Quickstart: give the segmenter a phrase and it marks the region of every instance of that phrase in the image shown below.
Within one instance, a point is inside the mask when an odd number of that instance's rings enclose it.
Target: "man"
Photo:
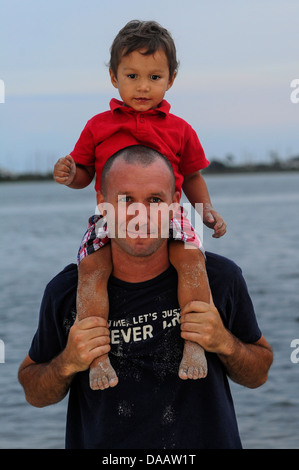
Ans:
[[[20,367],[19,377],[29,404],[40,407],[58,402],[69,392],[66,443],[66,448],[157,449],[240,448],[241,444],[227,377],[247,387],[256,388],[265,382],[272,359],[271,348],[259,330],[250,298],[240,270],[233,262],[213,254],[207,254],[207,270],[213,299],[210,304],[199,302],[189,303],[179,317],[179,306],[177,296],[177,273],[169,263],[167,239],[160,236],[150,238],[150,205],[178,203],[178,196],[174,188],[174,176],[164,157],[149,148],[136,146],[119,151],[103,173],[101,202],[109,203],[114,208],[115,224],[115,236],[111,240],[113,271],[109,284],[109,329],[105,320],[97,317],[86,318],[80,321],[76,320],[75,307],[77,280],[77,268],[72,264],[50,282],[45,291],[41,309],[39,325],[28,354]],[[181,380],[177,374],[185,339],[199,344],[205,349],[208,363],[208,377],[198,380]],[[90,390],[87,370],[93,359],[109,352],[112,364],[120,378],[117,386],[106,390]],[[120,222],[119,195],[126,210],[131,203],[141,204],[148,208],[131,234],[133,215],[127,216],[125,228],[122,217]],[[136,237],[136,231],[144,234]]]

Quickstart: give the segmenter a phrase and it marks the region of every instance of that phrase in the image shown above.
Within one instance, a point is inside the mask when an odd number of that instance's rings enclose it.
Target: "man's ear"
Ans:
[[[173,75],[169,80],[168,84],[167,91],[171,88],[177,75],[177,74],[176,70]]]
[[[175,193],[174,193],[171,206],[173,213],[172,217],[175,217],[180,207],[180,195],[179,191],[175,191]]]
[[[173,196],[173,203],[177,203],[179,206],[180,202],[180,193],[179,191],[175,191],[174,195]]]
[[[116,88],[118,88],[118,83],[116,75],[115,75],[111,69],[109,69],[109,72],[112,85]]]
[[[100,213],[103,215],[103,213],[104,207],[103,209],[103,204],[105,201],[105,199],[103,193],[101,191],[97,191],[97,207]]]

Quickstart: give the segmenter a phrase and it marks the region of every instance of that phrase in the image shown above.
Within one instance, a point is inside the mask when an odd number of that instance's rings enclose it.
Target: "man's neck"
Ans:
[[[133,283],[143,282],[154,278],[166,270],[170,265],[167,247],[158,251],[161,253],[156,252],[151,255],[143,257],[134,256],[126,253],[116,246],[115,245],[112,249],[113,272],[111,273],[118,279]]]

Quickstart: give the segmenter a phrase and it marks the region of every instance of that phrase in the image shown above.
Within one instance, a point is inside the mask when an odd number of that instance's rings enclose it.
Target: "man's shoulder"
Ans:
[[[78,270],[76,264],[68,264],[65,268],[52,278],[52,280],[47,284],[45,292],[55,298],[60,294],[65,294],[72,290],[77,288],[78,276]]]
[[[239,266],[235,262],[230,259],[218,254],[210,252],[206,252],[207,268],[208,274],[215,276],[219,275],[223,278],[228,279],[233,279],[240,276],[242,272]]]

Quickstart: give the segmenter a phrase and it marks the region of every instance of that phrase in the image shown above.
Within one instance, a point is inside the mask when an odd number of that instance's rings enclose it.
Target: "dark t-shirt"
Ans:
[[[208,375],[205,379],[183,381],[177,376],[183,348],[178,319],[180,310],[177,298],[177,273],[171,265],[167,270],[154,279],[140,283],[127,283],[111,276],[109,283],[111,347],[110,358],[119,378],[118,386],[101,391],[92,391],[89,386],[88,370],[76,375],[70,388],[66,435],[66,448],[145,449],[241,448],[241,444],[229,385],[223,365],[215,353],[206,353],[208,364]],[[69,329],[74,321],[77,280],[77,266],[69,265],[47,285],[42,302],[39,325],[29,352],[31,359],[38,363],[48,361],[60,353],[65,346]],[[236,336],[244,342],[256,342],[261,335],[245,282],[240,269],[232,262],[220,256],[207,253],[207,269],[214,300],[225,326]]]

